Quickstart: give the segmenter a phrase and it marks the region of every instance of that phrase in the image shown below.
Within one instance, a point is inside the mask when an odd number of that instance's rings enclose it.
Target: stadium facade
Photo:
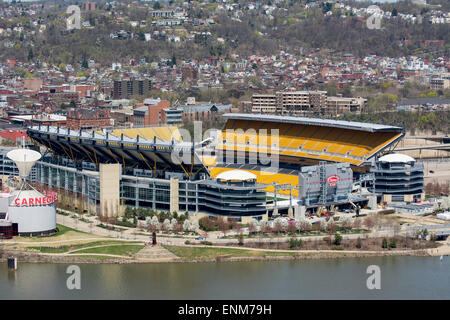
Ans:
[[[225,114],[226,122],[224,130],[218,130],[217,139],[207,139],[200,142],[184,142],[178,129],[170,126],[120,129],[104,129],[100,131],[71,130],[59,127],[39,126],[28,128],[28,134],[37,148],[45,150],[44,156],[37,164],[31,175],[31,180],[49,187],[58,192],[71,192],[82,197],[98,213],[105,215],[120,215],[124,205],[182,212],[186,211],[233,217],[242,221],[249,217],[265,218],[275,209],[269,198],[283,197],[290,200],[287,209],[298,206],[309,208],[347,203],[351,202],[351,185],[374,166],[377,155],[391,148],[403,135],[402,128],[384,125],[319,119],[240,114]],[[14,174],[14,166],[3,159],[0,152],[0,171],[4,174]],[[204,156],[204,152],[211,153],[210,158]]]
[[[415,202],[420,200],[424,200],[424,165],[416,162],[415,159],[409,156],[395,153],[381,156],[376,163],[376,166],[371,170],[375,176],[373,192],[384,195],[383,196],[382,202]]]

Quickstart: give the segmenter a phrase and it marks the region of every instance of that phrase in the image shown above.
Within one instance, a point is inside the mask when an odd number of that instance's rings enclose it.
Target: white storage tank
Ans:
[[[11,221],[18,224],[18,231],[19,235],[30,236],[34,236],[54,233],[56,229],[56,211],[55,206],[56,196],[53,194],[49,195],[45,195],[35,190],[21,190],[14,197],[8,209],[8,216]]]

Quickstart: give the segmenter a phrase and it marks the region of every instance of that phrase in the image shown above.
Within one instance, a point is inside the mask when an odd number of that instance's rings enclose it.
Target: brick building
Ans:
[[[143,104],[136,105],[136,107],[133,111],[133,120],[135,126],[143,126],[164,124],[166,123],[165,118],[165,114],[163,109],[170,108],[170,102],[166,100],[154,99],[146,99]]]
[[[85,2],[85,10],[87,11],[91,11],[95,10],[95,2],[92,2],[89,1]]]
[[[69,109],[67,116],[66,124],[67,128],[76,130],[83,129],[96,129],[111,126],[111,120],[110,111],[107,109]]]

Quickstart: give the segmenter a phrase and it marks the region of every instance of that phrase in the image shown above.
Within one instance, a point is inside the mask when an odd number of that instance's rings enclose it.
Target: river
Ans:
[[[81,290],[67,290],[66,281],[70,275],[65,273],[68,265],[20,263],[17,271],[8,271],[6,261],[0,265],[0,299],[450,299],[450,257],[444,257],[443,262],[437,257],[384,257],[279,261],[269,261],[205,263],[133,264],[80,264],[81,276]],[[366,283],[369,276],[366,272],[369,265],[376,265],[380,267],[381,275],[381,289],[368,290]]]

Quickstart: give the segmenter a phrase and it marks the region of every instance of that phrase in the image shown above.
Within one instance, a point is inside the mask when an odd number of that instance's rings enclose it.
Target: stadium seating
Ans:
[[[264,190],[268,192],[274,192],[273,184],[279,185],[284,184],[289,184],[293,187],[292,192],[293,197],[298,197],[298,188],[297,190],[298,182],[298,175],[293,175],[273,173],[274,174],[253,170],[244,170],[250,172],[256,175],[258,183],[267,185]],[[210,170],[211,177],[215,177],[221,173],[226,171],[235,170],[234,168],[215,167]],[[289,190],[277,190],[277,193],[289,195]]]

